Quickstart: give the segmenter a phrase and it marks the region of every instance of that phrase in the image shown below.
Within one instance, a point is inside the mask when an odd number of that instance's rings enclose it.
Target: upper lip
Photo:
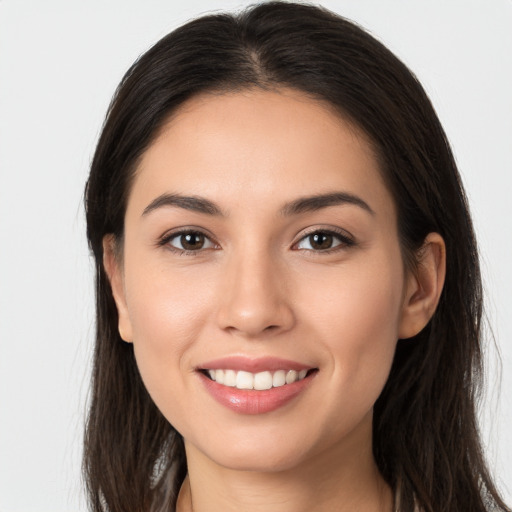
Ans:
[[[198,366],[198,370],[202,370],[231,369],[237,371],[246,371],[252,373],[256,373],[264,371],[293,370],[299,371],[313,368],[312,366],[295,361],[272,357],[266,357],[252,358],[245,356],[229,356],[205,362]]]

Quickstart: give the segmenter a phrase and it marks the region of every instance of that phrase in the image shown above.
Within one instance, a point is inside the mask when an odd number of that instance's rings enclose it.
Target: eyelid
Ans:
[[[294,250],[300,250],[307,251],[318,254],[326,254],[355,246],[357,243],[354,237],[348,232],[340,228],[330,226],[328,227],[317,226],[306,229],[306,231],[301,234],[297,241],[293,243],[292,248]],[[321,233],[330,235],[338,239],[340,243],[333,247],[324,250],[304,249],[296,248],[298,244],[310,236],[316,233]]]
[[[348,232],[340,228],[329,226],[330,227],[314,226],[307,229],[301,233],[299,238],[292,244],[292,250],[300,250],[320,254],[325,254],[355,246],[356,242],[355,238]],[[170,250],[177,253],[187,255],[196,255],[206,250],[219,249],[220,245],[210,233],[203,228],[196,226],[181,226],[168,231],[158,238],[156,246],[165,246]],[[214,247],[203,248],[195,250],[180,249],[169,244],[171,240],[179,236],[191,233],[197,233],[202,235],[209,240]],[[301,241],[316,233],[321,233],[331,235],[336,238],[341,243],[331,248],[322,250],[306,249],[299,249],[296,247]]]
[[[196,256],[200,253],[205,251],[219,248],[220,246],[213,236],[204,229],[196,226],[181,226],[183,227],[174,228],[166,232],[158,238],[156,246],[165,247],[171,251],[179,254]],[[215,247],[210,247],[193,250],[180,249],[171,245],[169,242],[178,237],[187,234],[193,234],[191,233],[200,234],[210,241],[210,242]]]

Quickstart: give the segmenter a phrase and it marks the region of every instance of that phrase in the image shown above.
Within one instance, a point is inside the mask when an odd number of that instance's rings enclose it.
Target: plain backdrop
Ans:
[[[81,442],[87,395],[94,327],[93,312],[92,266],[84,236],[83,189],[94,148],[108,103],[119,80],[136,57],[173,28],[207,10],[243,8],[244,1],[98,0],[0,0],[0,512],[85,511],[80,470]],[[451,141],[467,190],[480,242],[487,301],[487,315],[502,355],[501,386],[497,351],[489,345],[488,393],[481,412],[483,437],[491,467],[509,503],[512,502],[512,266],[512,0],[330,0],[322,4],[364,26],[388,46],[413,69],[427,89]]]

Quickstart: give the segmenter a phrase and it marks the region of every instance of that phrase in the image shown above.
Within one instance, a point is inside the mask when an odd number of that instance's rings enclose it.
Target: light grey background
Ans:
[[[0,0],[0,512],[84,511],[80,472],[81,438],[88,384],[93,333],[92,267],[85,240],[82,195],[92,153],[109,100],[124,71],[140,53],[173,28],[200,13],[214,9],[237,8],[248,2],[222,0],[175,2],[168,0],[73,1],[69,0]],[[450,138],[465,181],[481,245],[488,316],[499,345],[503,364],[501,399],[497,401],[497,352],[490,349],[489,390],[482,414],[483,435],[491,465],[508,501],[512,502],[512,297],[512,198],[512,0],[330,0],[323,5],[362,24],[400,56],[414,70],[427,89]]]

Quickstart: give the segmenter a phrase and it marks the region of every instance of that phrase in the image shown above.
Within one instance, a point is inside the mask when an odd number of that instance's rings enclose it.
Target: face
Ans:
[[[408,305],[414,279],[405,273],[398,239],[395,207],[369,143],[359,131],[326,106],[290,89],[273,92],[253,90],[221,95],[204,95],[190,100],[174,115],[142,158],[128,199],[122,257],[108,266],[120,317],[120,332],[125,341],[132,342],[142,378],[157,407],[186,440],[187,452],[195,451],[216,464],[236,469],[269,470],[289,469],[327,453],[347,453],[357,445],[371,446],[372,410],[388,376],[397,340],[410,328]]]

